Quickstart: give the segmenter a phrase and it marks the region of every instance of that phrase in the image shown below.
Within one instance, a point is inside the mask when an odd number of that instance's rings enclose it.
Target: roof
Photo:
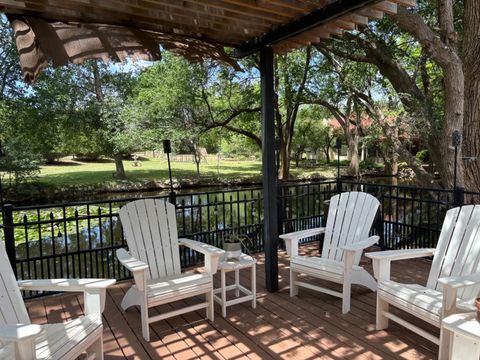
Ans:
[[[32,19],[42,19],[45,33],[54,33],[44,24],[56,24],[62,28],[61,24],[92,29],[108,35],[122,28],[128,29],[129,39],[135,38],[140,30],[142,37],[173,51],[177,51],[188,57],[197,58],[212,57],[221,61],[229,62],[223,48],[228,47],[235,49],[234,54],[238,57],[246,56],[258,50],[260,46],[272,46],[275,52],[280,53],[319,42],[323,38],[340,35],[343,31],[355,29],[357,25],[366,25],[371,18],[380,18],[386,13],[396,13],[397,5],[410,6],[415,5],[415,0],[392,0],[388,1],[368,0],[174,0],[53,0],[46,1],[30,0],[0,0],[0,12],[6,13],[10,19],[22,20],[35,34],[40,26],[31,26]],[[138,41],[137,48],[146,47],[147,58],[157,58],[142,41]],[[68,36],[61,39],[64,43],[69,40]],[[78,40],[78,32],[73,32]]]

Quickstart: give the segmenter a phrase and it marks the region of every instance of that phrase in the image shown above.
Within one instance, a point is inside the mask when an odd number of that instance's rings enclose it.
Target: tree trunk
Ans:
[[[358,152],[358,138],[354,137],[350,137],[348,140],[348,144],[350,156],[349,174],[357,178],[360,176],[359,165],[360,162]]]
[[[114,156],[115,166],[116,170],[114,176],[117,179],[122,180],[126,180],[127,178],[125,172],[122,155],[121,154],[117,154]]]
[[[468,191],[480,191],[480,85],[480,63],[479,59],[480,49],[480,38],[478,34],[480,33],[480,7],[477,0],[465,0],[464,27],[465,34],[464,45],[465,98],[464,119],[463,133],[464,137],[463,145],[464,155],[467,157],[472,157],[475,159],[464,161],[465,176],[465,186]]]
[[[394,157],[389,156],[384,158],[385,169],[384,170],[385,175],[390,176],[397,176],[398,174],[398,156],[394,156]]]
[[[200,179],[200,166],[199,168],[200,164],[200,161],[196,161],[198,160],[194,161],[196,162],[196,168],[197,174],[197,178]]]
[[[279,179],[286,180],[289,178],[290,168],[290,152],[287,148],[286,143],[282,140],[282,145],[280,151],[280,162]]]
[[[444,111],[441,125],[431,130],[432,135],[429,140],[430,152],[438,167],[442,185],[445,189],[453,187],[454,159],[454,152],[451,146],[451,135],[454,130],[462,130],[463,126],[464,102],[464,78],[463,63],[458,53],[457,44],[458,35],[454,30],[453,7],[452,0],[438,0],[438,7],[440,31],[440,37],[431,29],[419,15],[400,8],[397,14],[391,17],[399,27],[413,35],[420,43],[426,54],[442,68],[443,72],[444,98]],[[464,183],[463,164],[459,160],[457,183],[461,187]],[[467,16],[468,2],[470,2],[470,13],[476,12],[477,2],[473,0],[467,0],[466,5],[466,20],[473,20],[471,16]],[[470,26],[478,30],[478,17],[476,25],[473,21]],[[469,52],[469,44],[465,41],[464,48]],[[478,36],[476,31],[471,29],[472,37]],[[469,30],[469,24],[465,22],[465,30]],[[462,155],[460,150],[458,155],[461,160]],[[478,57],[478,51],[475,56]]]

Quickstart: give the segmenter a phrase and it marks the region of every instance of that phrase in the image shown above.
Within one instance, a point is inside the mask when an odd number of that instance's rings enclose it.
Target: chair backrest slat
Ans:
[[[373,196],[369,194],[361,192],[347,192],[333,196],[330,200],[330,203],[322,252],[322,257],[342,261],[345,252],[340,247],[352,244],[367,239],[376,214],[380,205],[378,200]],[[360,255],[355,258],[354,263],[358,265],[360,259]]]
[[[427,286],[440,291],[442,287],[438,280],[440,278],[454,276],[460,276],[472,274],[480,271],[480,205],[469,205],[452,209],[447,212],[442,228],[428,280]],[[459,290],[457,296],[465,300],[472,300],[477,297],[480,290],[480,285]]]
[[[17,284],[16,279],[6,252],[3,242],[0,239],[0,325],[12,325],[21,323],[24,324],[30,324],[30,319],[21,294]]]
[[[171,204],[159,199],[141,199],[129,203],[122,207],[120,211],[120,217],[129,249],[132,255],[142,261],[149,265],[149,279],[155,279],[171,275],[175,275],[181,273],[178,238],[177,231],[175,207]]]

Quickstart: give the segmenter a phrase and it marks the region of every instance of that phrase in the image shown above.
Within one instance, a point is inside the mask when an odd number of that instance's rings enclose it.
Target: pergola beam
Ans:
[[[252,40],[236,48],[234,54],[238,58],[242,58],[252,54],[260,50],[264,46],[269,46],[281,41],[288,39],[314,28],[318,27],[331,21],[361,9],[367,6],[376,4],[382,1],[377,0],[338,0],[322,8],[317,9],[295,21],[291,22]]]

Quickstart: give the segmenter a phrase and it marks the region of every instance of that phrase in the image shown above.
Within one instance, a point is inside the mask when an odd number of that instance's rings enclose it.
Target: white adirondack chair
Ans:
[[[378,330],[387,328],[389,319],[411,330],[433,342],[439,345],[439,338],[394,314],[389,311],[389,304],[408,312],[412,315],[437,327],[441,327],[441,320],[446,316],[456,313],[475,310],[474,301],[480,291],[480,205],[468,205],[447,211],[436,249],[415,249],[374,252],[365,255],[373,259],[374,273],[378,281],[376,320],[376,326]],[[390,267],[391,261],[433,256],[434,257],[426,286],[415,284],[403,284],[390,280]]]
[[[86,352],[87,359],[103,359],[103,343],[102,336],[103,330],[101,314],[104,308],[106,288],[115,283],[115,279],[77,279],[24,280],[17,283],[3,244],[0,240],[0,359],[75,359]],[[74,292],[84,292],[85,316],[61,323],[41,325],[31,324],[20,290]]]
[[[117,258],[133,275],[135,283],[125,295],[121,305],[124,310],[135,305],[140,306],[142,325],[142,333],[145,340],[149,342],[149,324],[177,315],[206,308],[207,318],[213,321],[214,317],[214,308],[212,275],[217,271],[219,260],[224,251],[213,246],[189,239],[178,239],[177,232],[175,205],[156,199],[143,199],[131,202],[122,207],[120,211],[120,217],[129,250],[121,249],[117,250]],[[205,255],[205,273],[182,273],[180,264],[179,245],[183,245]],[[150,317],[148,313],[149,308],[202,294],[206,295],[206,302],[171,311]]]
[[[285,242],[287,251],[290,257],[290,296],[298,295],[298,287],[303,287],[325,293],[342,298],[342,313],[350,312],[351,283],[368,287],[371,291],[376,291],[376,281],[359,263],[364,249],[378,242],[379,236],[368,236],[379,206],[379,201],[370,194],[358,192],[347,192],[331,197],[326,227],[312,229],[284,234],[280,236]],[[324,242],[321,257],[298,256],[298,240],[325,233]],[[343,284],[343,291],[339,292],[298,280],[298,274],[304,274],[313,277]]]

